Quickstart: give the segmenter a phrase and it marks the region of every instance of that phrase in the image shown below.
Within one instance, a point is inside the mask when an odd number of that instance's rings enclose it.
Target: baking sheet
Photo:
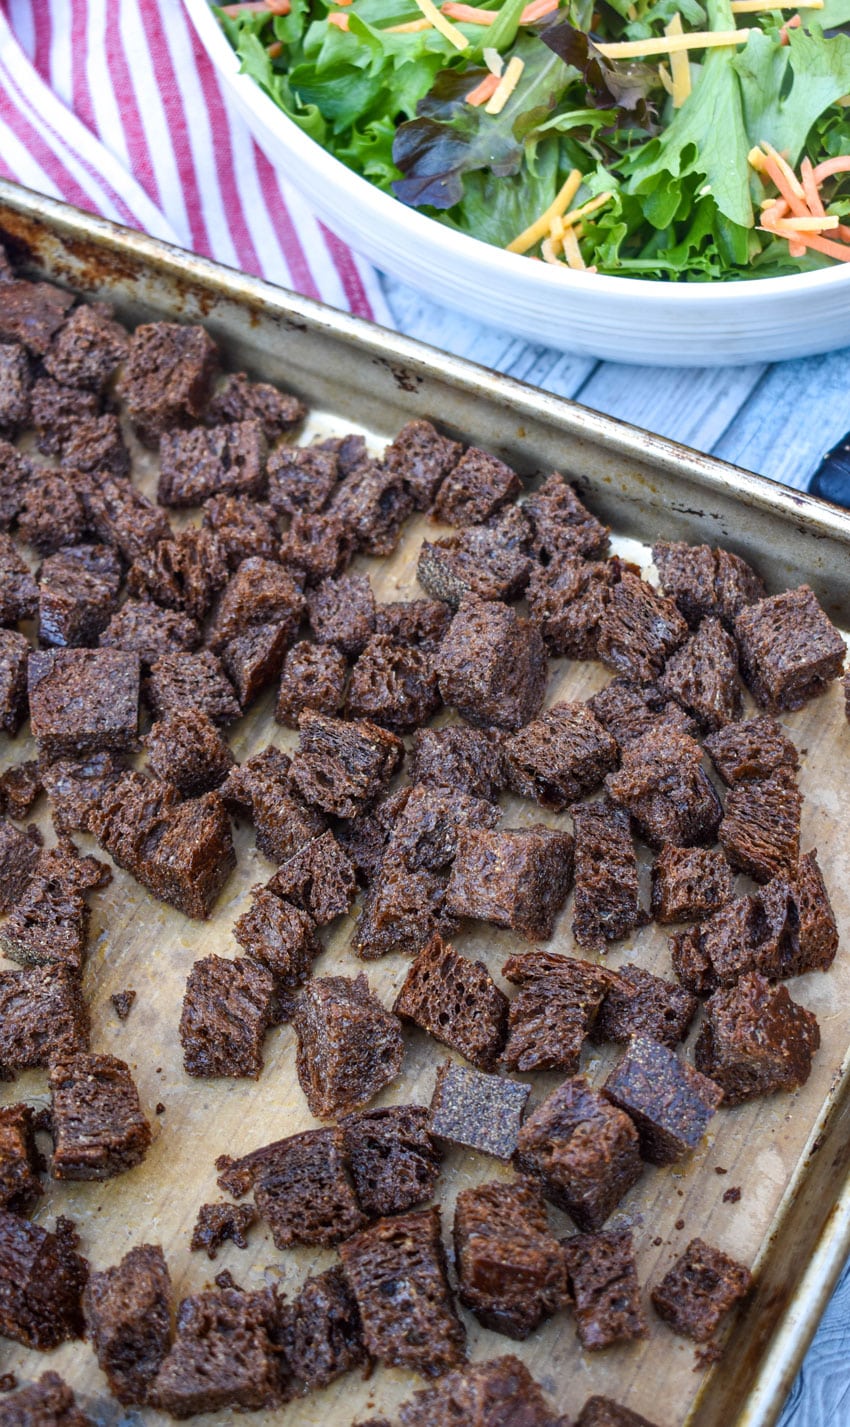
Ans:
[[[126,316],[174,315],[204,318],[234,364],[289,384],[320,409],[301,438],[363,426],[378,450],[410,415],[427,415],[534,474],[556,465],[583,479],[592,505],[615,527],[614,547],[646,564],[645,538],[653,533],[721,540],[754,559],[774,589],[807,577],[844,628],[850,626],[846,571],[850,524],[841,513],[635,431],[221,269],[0,184],[0,230],[42,269],[116,299]],[[521,1346],[483,1329],[465,1313],[474,1358],[518,1351],[563,1411],[576,1414],[590,1392],[606,1392],[664,1427],[771,1423],[847,1248],[848,1207],[841,1195],[848,1159],[847,1047],[850,1042],[850,969],[842,949],[831,973],[789,982],[790,993],[819,1015],[823,1045],[804,1089],[716,1115],[705,1143],[685,1166],[648,1170],[608,1223],[634,1226],[641,1284],[654,1283],[695,1233],[760,1269],[758,1291],[739,1319],[721,1364],[695,1372],[695,1346],[675,1337],[651,1314],[651,1339],[596,1355],[580,1353],[569,1314],[559,1314]],[[197,1290],[225,1266],[248,1288],[273,1280],[289,1291],[336,1259],[333,1251],[276,1251],[261,1224],[253,1229],[248,1252],[225,1246],[214,1266],[187,1248],[197,1206],[218,1198],[212,1161],[221,1153],[238,1154],[314,1124],[294,1076],[293,1035],[287,1026],[270,1032],[261,1081],[193,1081],[182,1072],[177,1029],[186,974],[196,956],[238,952],[230,931],[253,885],[273,875],[245,825],[235,837],[239,863],[209,924],[195,924],[150,899],[123,871],[93,900],[92,941],[85,983],[93,1020],[92,1048],[120,1055],[132,1065],[157,1136],[143,1167],[107,1184],[52,1185],[38,1218],[67,1213],[79,1223],[83,1249],[96,1267],[107,1266],[141,1240],[163,1243],[178,1295]],[[850,856],[841,823],[849,732],[838,686],[807,709],[781,720],[801,751],[804,850],[816,845],[842,930],[849,924]],[[421,1383],[409,1373],[380,1367],[367,1383],[354,1375],[262,1419],[271,1423],[344,1426],[378,1409],[389,1412]],[[47,1356],[1,1344],[0,1369],[28,1378],[50,1366],[67,1376],[98,1423],[167,1421],[151,1409],[125,1413],[109,1399],[89,1346],[69,1343]],[[420,518],[407,524],[403,546],[388,562],[358,560],[382,600],[414,596],[417,548],[439,528]],[[442,1049],[420,1032],[410,1032],[402,1077],[376,1102],[428,1101]],[[438,1189],[447,1234],[458,1189],[511,1172],[486,1157],[450,1151]],[[273,691],[231,733],[239,760],[269,743],[290,747],[294,736],[273,723]],[[552,661],[547,700],[588,697],[610,677],[601,665]],[[651,926],[611,950],[604,961],[615,967],[630,959],[669,976],[667,937]],[[467,927],[455,940],[460,951],[484,959],[494,976],[517,942],[513,935],[483,926]],[[355,974],[361,967],[348,948],[353,922],[337,923],[314,972]],[[373,989],[390,1005],[409,962],[390,956],[365,968]],[[1,1089],[4,1104],[21,1097],[46,1104],[44,1075],[34,1072]],[[505,824],[564,821],[532,805],[504,798]],[[598,1085],[619,1051],[587,1047],[583,1067]],[[128,986],[139,993],[128,1021],[119,1022],[108,998]],[[570,898],[551,946],[572,953]],[[563,1077],[525,1076],[537,1101]],[[32,756],[30,742],[0,744],[0,760]],[[143,488],[152,489],[156,465],[146,456]],[[555,1230],[570,1233],[571,1221],[552,1208]],[[742,1189],[739,1203],[722,1202],[731,1187]]]

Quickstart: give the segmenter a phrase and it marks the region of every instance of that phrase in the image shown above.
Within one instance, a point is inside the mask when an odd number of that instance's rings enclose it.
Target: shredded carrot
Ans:
[[[242,3],[234,3],[222,7],[222,13],[232,18],[237,18],[241,15],[266,12],[275,15],[288,15],[291,10],[291,0],[242,0]]]
[[[815,181],[820,185],[827,178],[843,172],[850,172],[850,156],[838,156],[818,164],[813,170]]]
[[[467,94],[466,99],[467,103],[476,107],[483,105],[492,97],[500,82],[500,78],[489,72],[479,83],[476,87]]]
[[[558,6],[558,0],[532,0],[522,12],[520,19],[522,25],[532,24],[557,10]]]
[[[447,0],[440,8],[442,13],[453,20],[463,23],[491,26],[498,17],[498,12],[489,11],[453,0]]]
[[[806,202],[811,213],[816,216],[823,216],[825,212],[810,159],[806,155],[801,162],[801,182]]]
[[[768,157],[765,162],[765,172],[786,200],[792,212],[804,216],[809,212],[803,197],[799,196],[788,180],[786,173],[775,162],[772,157]],[[796,187],[800,188],[800,194],[802,194],[802,189],[795,179]]]
[[[761,146],[769,161],[773,161],[774,165],[779,169],[784,176],[788,185],[799,200],[804,200],[804,191],[799,180],[785,157],[766,141],[762,141]]]
[[[850,244],[838,243],[811,233],[800,233],[797,239],[799,245],[811,248],[835,259],[846,262],[850,261]],[[777,233],[775,228],[764,226],[764,230],[785,238],[785,234]]]
[[[789,30],[799,28],[802,23],[802,19],[799,13],[795,13],[780,29],[779,35],[781,45],[786,46],[790,43],[788,32]]]
[[[273,59],[279,58],[283,51],[283,45],[281,41],[277,41],[267,46],[267,53],[270,58]]]
[[[327,18],[327,22],[342,31],[348,32],[350,28],[350,20],[348,15],[338,12],[331,12]]]

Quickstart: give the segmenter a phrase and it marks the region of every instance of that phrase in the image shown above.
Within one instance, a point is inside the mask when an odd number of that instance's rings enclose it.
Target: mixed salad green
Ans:
[[[850,211],[850,172],[831,172],[821,187],[820,249],[764,229],[763,209],[775,199],[788,212],[770,175],[752,162],[757,145],[773,146],[794,176],[807,157],[815,168],[850,152],[850,0],[744,12],[730,0],[564,0],[538,21],[523,19],[529,0],[475,0],[480,9],[496,13],[492,24],[451,20],[451,35],[428,23],[418,0],[271,0],[276,14],[254,2],[215,8],[221,23],[247,72],[294,122],[351,169],[434,219],[494,245],[507,246],[551,205],[572,171],[582,174],[576,205],[603,193],[611,195],[580,224],[582,262],[604,274],[696,281],[784,275],[831,265]],[[663,38],[678,14],[684,32],[749,30],[745,43],[687,49],[687,95],[671,94],[671,55],[626,59],[603,53],[612,43]],[[474,101],[488,75],[515,58],[522,61],[519,81],[499,114]],[[457,49],[457,32],[468,42]]]

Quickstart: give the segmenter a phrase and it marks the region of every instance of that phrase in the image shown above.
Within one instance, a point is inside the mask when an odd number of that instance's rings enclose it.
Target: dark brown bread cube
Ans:
[[[44,358],[43,365],[48,374],[57,382],[101,393],[128,352],[129,335],[124,327],[114,319],[112,307],[102,303],[83,303],[72,312],[54,338]]]
[[[796,747],[776,720],[766,716],[752,719],[730,725],[708,736],[704,745],[720,777],[728,786],[751,779],[765,779],[782,769],[796,770],[799,763]]]
[[[603,802],[573,805],[575,891],[572,930],[576,941],[583,949],[602,950],[606,942],[619,939],[643,922],[644,916],[640,903],[637,859],[629,828],[628,814]]]
[[[671,938],[670,945],[675,973],[684,986],[699,995],[708,994],[719,986],[731,986],[744,972],[757,971],[771,979],[781,979],[798,974],[798,968],[804,969],[800,952],[800,914],[793,888],[786,880],[779,878],[750,896],[735,898],[702,923]]]
[[[279,693],[275,710],[275,720],[285,726],[297,727],[300,714],[307,708],[329,716],[336,714],[343,705],[347,678],[347,663],[344,655],[337,648],[300,641],[286,653],[281,673]]]
[[[11,737],[15,736],[27,716],[28,701],[27,690],[27,677],[28,663],[31,647],[25,637],[16,631],[0,628],[0,730]]]
[[[274,979],[268,970],[250,957],[239,957],[231,961],[212,955],[195,961],[187,980],[179,1026],[184,1068],[188,1074],[197,1077],[244,1077],[258,1079],[262,1066],[262,1046],[266,1031],[271,1022],[271,1008],[275,988]]]
[[[660,729],[643,737],[623,750],[620,770],[605,779],[608,794],[614,802],[628,811],[640,836],[649,846],[658,849],[667,842],[680,847],[712,842],[724,813],[714,788],[702,766],[702,751],[699,744],[688,735]]]
[[[131,338],[129,351],[119,385],[119,391],[135,431],[144,444],[156,448],[161,435],[172,427],[189,427],[202,415],[208,400],[217,364],[217,348],[203,327],[156,322],[138,326]]]
[[[598,657],[616,672],[640,682],[649,682],[659,677],[670,654],[682,644],[687,636],[687,625],[673,602],[661,595],[648,582],[626,570],[612,590],[600,622],[597,644]]]
[[[664,592],[675,601],[690,626],[695,627],[707,616],[719,617],[730,631],[741,608],[762,598],[767,591],[760,577],[741,557],[721,548],[713,549],[706,545],[690,546],[686,543],[659,541],[653,547],[653,557]]]
[[[575,1427],[655,1427],[655,1425],[642,1416],[618,1404],[611,1399],[597,1395],[588,1399],[584,1406]]]
[[[244,810],[254,823],[258,850],[272,862],[284,863],[308,842],[322,834],[326,827],[325,818],[302,799],[292,782],[290,761],[282,751],[270,746],[231,770],[221,788],[221,795],[228,806]]]
[[[461,457],[462,445],[440,434],[428,420],[417,419],[407,423],[384,453],[383,462],[390,471],[401,478],[416,510],[426,510],[432,504],[443,482]]]
[[[458,726],[447,726],[439,729],[428,728],[415,731],[409,772],[412,783],[453,788],[473,797],[495,802],[505,783],[505,771],[501,740],[487,731]]]
[[[317,925],[326,925],[349,910],[356,894],[356,875],[352,861],[331,832],[327,831],[309,842],[282,865],[269,884],[274,892],[309,914]]]
[[[542,639],[536,627],[500,601],[479,601],[470,599],[463,602],[437,652],[435,659],[441,694],[446,704],[453,707],[471,724],[487,727],[491,725],[515,731],[531,720],[541,709],[547,680],[547,661]]]
[[[437,1423],[461,1422],[479,1427],[571,1427],[566,1418],[558,1416],[548,1408],[541,1389],[521,1361],[511,1354],[486,1361],[469,1364],[442,1377],[438,1385],[418,1392],[400,1408],[401,1427],[433,1427]]]
[[[613,974],[593,964],[554,953],[534,951],[511,956],[501,970],[505,978],[521,988],[519,994],[510,1004],[508,1041],[503,1056],[504,1064],[513,1071],[558,1070],[573,1073],[578,1070],[582,1045],[590,1031],[606,993],[617,981]]]
[[[216,593],[227,583],[229,572],[225,547],[216,534],[208,529],[190,527],[169,539],[161,540],[155,548],[137,556],[128,573],[127,587],[130,594],[149,599],[167,608],[180,611],[194,619],[201,620],[208,613]]]
[[[499,820],[499,810],[485,800],[472,797],[456,789],[414,784],[410,789],[393,822],[387,847],[387,858],[397,858],[412,871],[426,869],[435,872],[445,869],[456,858],[460,831],[476,828],[494,828]]]
[[[733,874],[722,852],[703,848],[683,848],[665,844],[653,864],[651,906],[653,918],[662,924],[699,920],[715,912],[731,898],[733,889]]]
[[[90,910],[82,891],[74,882],[73,873],[66,865],[62,853],[54,849],[50,854],[41,853],[33,875],[17,899],[11,914],[0,929],[0,947],[9,958],[27,965],[63,964],[78,973],[82,968],[89,937]]]
[[[251,557],[274,561],[277,557],[279,541],[275,513],[270,505],[235,495],[218,494],[205,501],[203,507],[203,526],[217,536],[231,570],[236,570],[243,561]]]
[[[325,580],[308,594],[307,602],[310,625],[314,636],[320,645],[334,645],[346,655],[356,655],[362,651],[374,633],[376,617],[375,600],[367,575],[343,575],[336,579]]]
[[[216,1260],[219,1248],[226,1242],[232,1242],[237,1248],[244,1249],[248,1247],[247,1232],[257,1220],[257,1211],[251,1205],[235,1205],[225,1202],[200,1205],[190,1242],[190,1252],[205,1251],[209,1260]]]
[[[393,1008],[396,1015],[419,1026],[437,1040],[455,1050],[481,1070],[494,1070],[506,1039],[508,1002],[504,994],[495,984],[484,963],[461,956],[437,935],[418,955],[409,969]]]
[[[42,377],[34,382],[30,393],[31,413],[31,422],[37,433],[37,444],[40,451],[52,455],[63,455],[66,445],[80,425],[88,420],[97,418],[101,410],[100,400],[94,393],[85,391]]]
[[[163,719],[172,714],[178,715],[189,707],[205,714],[214,725],[225,726],[240,718],[242,710],[219,658],[208,650],[189,652],[180,650],[160,655],[152,664],[143,685],[144,698],[155,720]]]
[[[117,648],[138,654],[143,670],[148,668],[164,655],[195,651],[202,640],[199,625],[188,616],[175,610],[166,609],[145,599],[138,600],[130,598],[113,615],[98,641],[101,648]]]
[[[388,1365],[408,1368],[435,1377],[465,1360],[465,1331],[453,1305],[441,1235],[440,1209],[433,1207],[382,1220],[348,1239],[340,1248],[343,1266],[360,1312],[365,1346],[369,1354]]]
[[[97,417],[87,417],[74,422],[63,441],[60,460],[62,466],[70,471],[94,475],[108,474],[118,479],[128,477],[130,470],[130,455],[124,441],[118,417],[110,413]]]
[[[191,705],[179,712],[173,711],[154,723],[144,742],[150,766],[159,778],[176,786],[184,797],[193,797],[219,786],[235,763],[231,750],[207,715]]]
[[[452,866],[446,897],[446,908],[451,914],[475,918],[514,930],[528,940],[547,939],[553,934],[555,920],[569,893],[573,868],[573,840],[569,834],[538,825],[525,828],[492,830],[470,828],[459,831],[457,857]]]
[[[638,1135],[630,1118],[592,1089],[582,1076],[567,1080],[534,1110],[520,1130],[516,1163],[521,1171],[539,1180],[545,1197],[568,1213],[582,1231],[597,1232],[643,1172]]]
[[[247,421],[209,428],[199,426],[187,431],[165,431],[160,438],[160,471],[157,496],[159,504],[175,508],[197,506],[212,496],[221,494],[263,497],[267,487],[266,472],[267,444],[259,421]]]
[[[292,1019],[297,1039],[296,1072],[311,1111],[319,1119],[334,1118],[364,1106],[399,1074],[404,1054],[404,1043],[398,1018],[385,1009],[370,989],[366,978],[362,973],[355,979],[326,977],[309,981]]]
[[[88,523],[80,489],[67,473],[40,466],[32,475],[22,495],[18,517],[18,537],[43,555],[50,554],[63,546],[83,539],[87,533]]]
[[[352,559],[354,546],[351,532],[334,511],[319,514],[299,513],[293,516],[290,526],[279,545],[279,557],[282,564],[292,569],[307,585],[315,585],[342,574]]]
[[[13,1079],[16,1071],[46,1066],[52,1057],[87,1050],[89,1042],[89,1017],[78,976],[62,964],[0,972],[0,1079]]]
[[[78,831],[91,832],[91,816],[99,806],[106,793],[119,779],[123,770],[121,764],[108,752],[93,754],[82,760],[59,760],[44,769],[42,775],[44,789],[50,802],[53,825],[59,835]]]
[[[799,934],[800,956],[797,974],[813,970],[827,971],[834,960],[839,940],[836,919],[817,858],[817,851],[813,850],[800,858],[792,884],[800,920]]]
[[[735,641],[717,619],[707,618],[684,644],[670,656],[659,681],[659,689],[679,702],[694,718],[702,730],[710,732],[721,728],[740,717],[742,706],[742,694],[738,676],[738,656]]]
[[[171,1281],[165,1257],[159,1245],[143,1244],[133,1248],[115,1265],[103,1271],[90,1273],[83,1300],[87,1330],[111,1392],[122,1405],[143,1404],[171,1344]]]
[[[410,732],[430,718],[440,707],[441,699],[432,655],[416,648],[397,644],[386,635],[373,635],[353,667],[347,693],[346,707],[349,718],[367,718],[398,733]]]
[[[20,1103],[0,1107],[0,1208],[16,1213],[27,1213],[43,1192],[39,1174],[42,1165],[35,1141],[34,1112],[29,1105]]]
[[[697,726],[680,705],[660,694],[657,685],[638,686],[629,679],[619,676],[587,702],[596,719],[613,735],[622,750],[648,733],[669,729],[674,732],[694,734]]]
[[[500,508],[517,497],[523,488],[515,471],[502,461],[475,447],[470,447],[442,482],[433,507],[434,518],[454,526],[469,526],[485,522]]]
[[[793,877],[799,859],[802,801],[793,770],[782,766],[767,778],[749,780],[732,786],[727,795],[724,815],[716,834],[730,864],[763,884],[775,876]]]
[[[367,811],[353,818],[338,820],[335,834],[339,842],[353,862],[360,885],[367,885],[375,879],[383,859],[394,822],[410,794],[410,786],[405,785],[383,796]]]
[[[569,804],[596,788],[617,763],[617,743],[583,703],[559,702],[503,742],[503,749],[509,787],[518,795],[537,801],[544,807],[563,812]]]
[[[338,456],[336,452],[319,446],[296,448],[282,446],[271,453],[268,462],[268,498],[275,511],[293,516],[302,513],[316,514],[325,510],[339,479]]]
[[[12,435],[30,422],[30,389],[32,382],[30,363],[25,349],[17,343],[0,344],[0,430]]]
[[[752,1285],[752,1276],[746,1267],[700,1239],[693,1239],[651,1294],[653,1306],[660,1317],[678,1334],[704,1343],[711,1338],[728,1312],[749,1292]]]
[[[46,761],[102,752],[132,752],[137,748],[138,708],[138,656],[119,649],[51,649],[30,654],[29,671],[30,724],[41,755]]]
[[[51,1170],[54,1179],[103,1180],[125,1172],[141,1163],[151,1142],[151,1129],[140,1107],[138,1092],[126,1062],[109,1055],[80,1053],[51,1059],[48,1078],[51,1097],[51,1110],[54,1151]]]
[[[447,630],[452,618],[452,609],[441,600],[427,599],[415,599],[408,601],[398,601],[376,605],[375,633],[391,636],[396,643],[432,651],[438,646]]]
[[[292,1304],[291,1327],[285,1338],[286,1362],[293,1376],[307,1392],[326,1386],[344,1373],[367,1362],[358,1308],[343,1270],[336,1265],[321,1274],[307,1279]]]
[[[249,1293],[233,1288],[206,1291],[181,1300],[177,1314],[176,1337],[150,1390],[150,1401],[178,1420],[213,1411],[234,1412],[273,1408],[281,1398],[281,1373],[278,1349],[274,1341],[281,1308],[272,1289]]]
[[[331,1127],[302,1132],[261,1148],[237,1162],[216,1161],[216,1167],[224,1170],[217,1183],[227,1191],[239,1195],[253,1188],[257,1210],[270,1227],[275,1247],[282,1249],[297,1245],[332,1246],[364,1226],[366,1219],[358,1205],[349,1177],[342,1132],[339,1128]]]
[[[682,1158],[699,1144],[722,1098],[718,1086],[680,1059],[670,1048],[645,1036],[634,1036],[623,1057],[608,1077],[602,1091],[606,1098],[630,1117],[639,1133],[642,1157],[654,1164],[671,1164]]]
[[[792,1000],[785,986],[773,986],[757,972],[741,976],[734,988],[716,991],[706,1003],[706,1013],[695,1048],[695,1061],[700,1070],[718,1083],[724,1105],[733,1105],[781,1090],[792,1090],[806,1083],[810,1073],[813,1056],[820,1043],[818,1023],[814,1015]]]
[[[264,689],[280,675],[286,651],[292,640],[292,629],[285,623],[271,623],[248,627],[244,633],[229,641],[224,647],[221,654],[222,665],[235,690],[242,709],[247,710]]]
[[[27,885],[35,873],[39,862],[41,838],[34,828],[24,833],[5,818],[0,818],[0,914],[10,911],[23,895]]]
[[[45,1350],[54,1348],[64,1341],[81,1337],[84,1329],[80,1300],[87,1276],[87,1264],[74,1250],[75,1235],[60,1232],[60,1226],[68,1222],[60,1220],[54,1233],[16,1214],[0,1209],[0,1335],[27,1347]]]
[[[458,922],[446,909],[447,872],[427,868],[411,869],[402,853],[388,846],[373,874],[374,878],[365,896],[352,944],[361,959],[372,960],[394,951],[414,955],[426,947],[435,935],[450,937],[457,930]]]
[[[143,495],[128,479],[112,475],[107,471],[90,473],[85,481],[80,482],[78,489],[88,524],[101,542],[114,548],[128,564],[154,548],[159,541],[171,538],[171,528],[166,514]]]
[[[364,554],[380,557],[391,555],[399,542],[402,524],[413,508],[413,499],[401,476],[386,466],[367,459],[344,478],[334,491],[329,507],[331,515],[338,520],[353,542],[355,549]]]
[[[289,571],[274,562],[257,558],[251,558],[244,561],[229,581],[220,598],[207,637],[207,645],[217,653],[251,626],[285,625],[288,644],[293,640],[306,607],[303,594]]]
[[[602,556],[607,552],[609,528],[601,524],[580,501],[574,489],[560,473],[554,472],[524,502],[523,509],[533,525],[536,554],[548,562],[563,556],[578,554],[589,558]]]
[[[516,1339],[525,1339],[551,1314],[566,1305],[568,1295],[564,1259],[559,1246],[549,1229],[545,1205],[539,1190],[521,1179],[507,1182],[496,1181],[460,1191],[456,1201],[453,1233],[460,1299],[484,1327]]]
[[[343,818],[354,818],[386,790],[403,757],[404,747],[400,738],[368,720],[345,721],[325,716],[306,709],[299,718],[300,747],[292,763],[292,774],[296,787],[307,802],[327,813]]]
[[[0,777],[0,807],[13,819],[22,820],[27,816],[43,791],[43,787],[40,765],[37,759],[29,759],[9,765]]]
[[[574,1300],[577,1334],[582,1347],[593,1352],[619,1343],[649,1337],[649,1329],[640,1300],[631,1229],[597,1234],[579,1234],[563,1241],[563,1250],[571,1293]]]
[[[12,445],[0,436],[0,530],[7,530],[22,509],[27,488],[36,474],[34,466]]]
[[[35,579],[10,536],[0,533],[0,625],[16,624],[19,620],[35,617],[38,606],[38,589]],[[2,468],[0,468],[0,483],[2,483]]]
[[[117,555],[106,545],[80,545],[63,548],[45,560],[39,573],[39,639],[43,644],[58,646],[93,645],[115,611],[121,582],[121,570]]]
[[[446,1061],[438,1069],[429,1114],[429,1132],[438,1140],[491,1155],[508,1162],[517,1150],[523,1111],[530,1092],[529,1087],[502,1077],[483,1073]]]
[[[229,821],[220,797],[214,792],[181,803],[176,788],[128,771],[105,794],[100,806],[91,817],[91,829],[118,865],[125,868],[155,896],[193,919],[207,919],[236,862]]]
[[[618,558],[597,562],[588,561],[579,555],[565,555],[558,557],[548,566],[536,565],[532,572],[526,592],[530,615],[540,627],[548,649],[554,655],[586,660],[596,658],[599,626],[613,586],[619,579],[625,566]]]
[[[316,924],[306,911],[293,905],[275,892],[271,885],[252,889],[250,908],[234,923],[233,935],[248,955],[265,965],[283,986],[298,987],[308,978],[314,961],[322,949],[316,935]]]
[[[38,1381],[18,1390],[0,1405],[0,1427],[94,1427],[93,1419],[77,1408],[73,1391],[56,1373],[48,1372],[41,1375]],[[14,1386],[14,1377],[8,1386]]]
[[[822,693],[831,681],[842,673],[846,648],[844,640],[829,620],[810,587],[805,584],[742,609],[735,622],[735,636],[738,642],[743,676],[757,702],[768,709],[799,709],[810,699]]]
[[[530,553],[531,531],[527,520],[519,507],[509,506],[495,515],[485,524],[468,526],[457,535],[434,542],[424,541],[420,549],[417,567],[417,579],[431,596],[456,608],[468,595],[485,600],[511,601],[520,597],[527,586],[534,563]]]
[[[53,336],[65,320],[67,312],[75,300],[74,295],[46,282],[31,282],[13,279],[4,283],[2,307],[0,311],[0,342],[21,342],[33,355],[44,356],[48,350]]]
[[[357,1199],[362,1209],[370,1218],[402,1213],[432,1198],[440,1167],[440,1154],[428,1131],[428,1109],[417,1105],[395,1105],[348,1115],[341,1122],[345,1150]]]
[[[268,383],[249,380],[245,373],[239,372],[228,376],[221,388],[215,392],[207,408],[206,420],[213,425],[257,420],[261,425],[266,439],[271,442],[298,425],[307,413],[307,408],[299,398]]]

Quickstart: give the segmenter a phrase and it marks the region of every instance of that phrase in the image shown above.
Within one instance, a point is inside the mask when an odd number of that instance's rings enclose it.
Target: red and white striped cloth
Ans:
[[[281,178],[255,143],[200,45],[180,0],[0,0],[0,174],[33,188],[354,313],[389,325],[389,314],[373,270],[313,216],[298,194]]]

